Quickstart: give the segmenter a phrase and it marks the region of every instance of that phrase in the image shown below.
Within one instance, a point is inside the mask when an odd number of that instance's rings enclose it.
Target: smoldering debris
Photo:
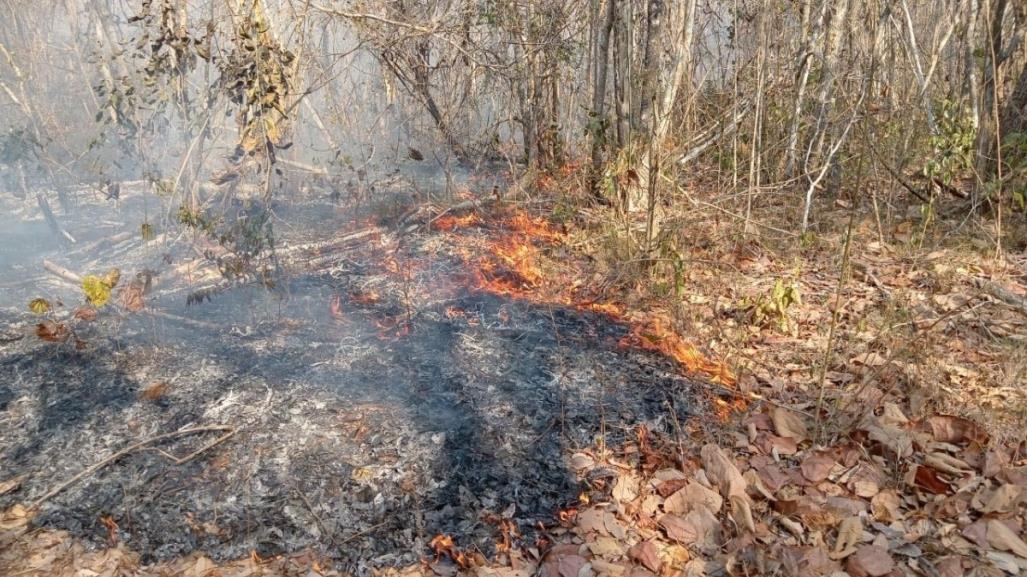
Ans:
[[[351,246],[336,259],[326,259],[323,242],[355,232],[315,225],[282,233],[282,248],[318,245],[318,251],[292,250],[314,265],[296,268],[272,291],[252,286],[233,287],[200,304],[185,306],[190,287],[170,281],[174,266],[179,279],[204,279],[204,265],[186,246],[153,244],[137,236],[112,245],[94,244],[103,236],[123,233],[112,225],[100,234],[78,234],[93,253],[62,253],[59,243],[30,257],[39,263],[44,257],[76,273],[119,265],[126,273],[163,266],[163,277],[145,304],[164,316],[106,310],[74,329],[86,346],[46,343],[34,337],[3,340],[0,348],[0,453],[6,477],[22,477],[21,487],[0,497],[0,507],[35,501],[62,482],[143,439],[197,426],[230,425],[236,434],[183,463],[172,459],[203,449],[213,436],[178,436],[110,462],[42,503],[37,524],[67,531],[99,547],[110,543],[112,529],[100,519],[116,519],[116,538],[148,559],[167,559],[201,549],[216,559],[241,558],[255,550],[261,557],[313,548],[336,560],[347,572],[366,573],[373,567],[416,563],[434,536],[448,533],[462,546],[492,552],[501,530],[493,519],[510,512],[526,544],[581,492],[566,460],[576,449],[622,440],[638,422],[655,431],[669,431],[669,410],[684,418],[690,406],[691,388],[668,360],[616,346],[627,330],[600,316],[578,310],[539,305],[474,291],[461,282],[461,260],[447,253],[443,233],[418,231],[397,242],[387,227]],[[42,292],[72,310],[81,299],[80,289],[58,276],[26,265],[32,272],[10,287],[18,299]],[[7,303],[0,319],[5,334],[27,335],[36,321],[23,304]],[[121,190],[123,229],[137,218],[130,191]],[[297,211],[327,210],[316,200],[296,201]],[[89,228],[79,221],[65,223],[73,233]],[[86,207],[75,218],[91,218]]]

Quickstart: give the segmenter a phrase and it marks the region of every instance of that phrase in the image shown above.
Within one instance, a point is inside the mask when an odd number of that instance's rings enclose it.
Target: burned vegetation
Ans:
[[[1027,320],[1027,3],[1007,0],[805,0],[794,2],[719,0],[446,0],[71,0],[9,3],[0,12],[0,574],[24,577],[103,575],[438,577],[990,577],[1027,574]]]

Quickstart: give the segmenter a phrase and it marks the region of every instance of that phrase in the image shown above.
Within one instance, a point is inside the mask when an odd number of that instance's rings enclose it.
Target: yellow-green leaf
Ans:
[[[109,301],[111,294],[111,286],[105,283],[104,280],[94,275],[89,275],[83,278],[82,284],[85,295],[89,303],[97,307],[102,307]]]
[[[52,310],[52,306],[48,300],[41,298],[36,298],[31,300],[29,304],[29,309],[34,313],[38,315],[42,315]]]

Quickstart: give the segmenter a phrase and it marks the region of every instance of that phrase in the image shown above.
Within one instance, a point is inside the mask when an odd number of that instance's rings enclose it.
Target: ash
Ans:
[[[0,310],[0,481],[25,474],[21,489],[0,497],[0,507],[33,501],[63,481],[137,441],[190,426],[225,424],[237,428],[231,439],[178,466],[167,455],[187,455],[217,436],[187,436],[127,455],[44,502],[37,524],[65,530],[102,548],[112,536],[100,518],[109,516],[119,524],[114,536],[153,561],[201,550],[218,559],[272,555],[312,548],[336,560],[342,569],[358,574],[419,561],[435,534],[451,534],[458,545],[493,553],[500,516],[514,519],[527,546],[581,491],[567,460],[576,449],[624,440],[640,422],[667,433],[688,414],[692,390],[671,361],[616,345],[627,329],[598,314],[495,296],[472,288],[448,238],[441,233],[385,228],[381,234],[328,259],[320,252],[313,267],[296,266],[273,290],[243,285],[223,292],[204,303],[186,307],[186,294],[196,286],[164,275],[146,307],[175,314],[173,318],[105,309],[96,321],[75,326],[85,348],[40,341],[33,333],[37,319],[24,308],[28,298],[42,295],[77,307],[82,291],[40,269],[40,258],[83,273],[116,265],[126,272],[164,265],[166,271],[203,258],[184,244],[145,242],[138,237],[84,254],[45,241],[21,261],[3,256],[4,309]],[[111,208],[85,199],[64,220],[86,246],[137,222],[144,201],[127,197],[108,226],[97,220]],[[282,232],[283,254],[338,236],[337,223],[323,222]],[[46,231],[27,205],[4,211],[17,221],[2,227],[0,246],[18,245],[20,236]],[[316,198],[276,209],[285,223],[291,214],[330,214],[334,207]]]

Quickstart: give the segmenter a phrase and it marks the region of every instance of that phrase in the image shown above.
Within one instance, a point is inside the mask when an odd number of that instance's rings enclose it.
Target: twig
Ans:
[[[162,452],[176,465],[184,465],[198,456],[228,439],[236,432],[235,428],[223,425],[213,425],[209,426],[191,427],[155,436],[136,443],[123,449],[87,468],[48,492],[35,501],[28,509],[36,510],[46,501],[52,498],[83,479],[110,464],[132,453],[146,448],[151,444],[173,438],[194,434],[215,431],[223,431],[224,433],[213,441],[185,456],[180,458]]]
[[[208,330],[221,330],[222,326],[212,323],[197,320],[157,310],[149,309],[145,309],[141,312],[152,316],[165,319],[196,328]]]

